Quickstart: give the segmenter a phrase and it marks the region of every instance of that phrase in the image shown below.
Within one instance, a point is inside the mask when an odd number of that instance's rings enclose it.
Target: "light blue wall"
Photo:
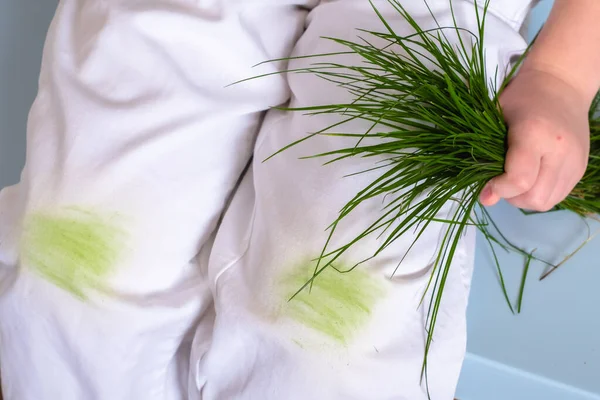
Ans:
[[[16,183],[19,177],[20,171],[24,162],[25,146],[25,126],[28,112],[35,95],[44,38],[51,18],[58,0],[0,0],[0,187]]]
[[[543,283],[536,280],[542,268],[538,265],[532,266],[525,296],[523,314],[511,316],[503,300],[491,262],[489,252],[484,242],[480,240],[469,310],[469,352],[457,396],[462,400],[583,400],[600,399],[600,294],[596,287],[600,279],[600,249],[597,241],[591,243],[560,271]],[[27,113],[35,94],[44,35],[56,4],[56,0],[0,0],[0,187],[17,182],[24,160],[25,128]],[[585,226],[576,218],[561,214],[548,216],[524,217],[504,204],[491,210],[508,233],[529,249],[538,248],[538,255],[558,259],[584,238]],[[510,289],[515,297],[523,264],[522,259],[501,254]],[[532,29],[540,25],[550,5],[547,0],[539,7],[531,23]]]

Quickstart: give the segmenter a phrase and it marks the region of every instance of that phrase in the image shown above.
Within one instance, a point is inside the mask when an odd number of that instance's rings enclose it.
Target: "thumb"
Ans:
[[[480,195],[480,203],[484,206],[492,206],[499,202],[500,198],[497,194],[495,194],[493,190],[494,179],[490,180],[483,189]]]
[[[501,198],[508,199],[518,196],[527,192],[533,187],[537,179],[539,173],[541,162],[541,155],[528,146],[518,143],[509,147],[505,161],[504,174],[490,180],[481,193],[480,200],[483,205],[488,206],[496,204]]]

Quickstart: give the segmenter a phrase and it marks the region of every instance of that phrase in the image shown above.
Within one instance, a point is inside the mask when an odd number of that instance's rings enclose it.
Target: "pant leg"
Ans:
[[[122,0],[61,0],[45,44],[39,92],[29,116],[27,161],[20,184],[0,192],[0,359],[5,400],[187,399],[190,341],[197,328],[210,335],[213,317],[212,294],[206,278],[205,253],[226,201],[250,157],[263,110],[286,101],[289,89],[280,75],[227,88],[229,84],[255,74],[276,72],[282,62],[250,68],[261,61],[286,56],[303,28],[304,12],[297,7],[303,2],[280,1]]]
[[[348,159],[323,167],[323,159],[298,160],[302,156],[308,156],[355,144],[338,137],[315,137],[263,163],[263,159],[291,142],[339,121],[337,116],[270,111],[261,129],[256,147],[253,167],[245,177],[218,232],[209,263],[209,275],[215,291],[217,316],[211,349],[198,362],[198,386],[203,400],[233,399],[406,400],[427,399],[427,392],[419,380],[424,353],[427,302],[420,306],[443,230],[440,224],[432,224],[410,252],[392,279],[393,272],[415,238],[410,232],[382,254],[347,274],[340,274],[330,269],[317,278],[310,292],[304,291],[293,299],[288,300],[310,277],[328,234],[325,229],[336,218],[341,207],[381,172],[344,176],[373,167],[378,159]],[[470,228],[458,247],[447,281],[428,361],[429,388],[433,399],[452,400],[466,347],[466,309],[474,256],[474,231]],[[330,54],[341,49],[321,36],[354,40],[358,34],[355,28],[379,31],[384,29],[366,1],[324,1],[310,14],[307,30],[296,46],[295,55]],[[293,106],[306,107],[321,104],[338,104],[350,101],[347,92],[310,74],[289,75]],[[492,77],[497,65],[505,66],[513,53],[526,47],[523,40],[505,18],[490,13],[488,18],[487,59]],[[365,203],[339,225],[330,245],[334,249],[352,239],[380,215],[386,199],[381,197]],[[373,234],[352,248],[335,266],[344,270],[372,255],[382,242]],[[474,6],[468,2],[453,1],[460,26],[473,29],[476,24]],[[402,2],[424,28],[432,28],[436,25],[422,2]],[[384,0],[376,3],[399,35],[409,34],[409,28]],[[448,0],[428,1],[441,26],[453,25]],[[371,124],[363,121],[352,121],[336,128],[338,132],[365,132]],[[326,60],[346,64],[361,62],[352,56],[338,55]],[[306,67],[315,60],[297,59],[290,64],[291,69]],[[447,217],[453,205],[449,204],[439,217]]]

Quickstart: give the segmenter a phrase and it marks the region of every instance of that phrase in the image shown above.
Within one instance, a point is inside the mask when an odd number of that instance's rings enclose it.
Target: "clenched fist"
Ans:
[[[559,77],[549,72],[531,69],[522,69],[501,96],[500,101],[509,129],[508,140],[508,149],[505,162],[505,173],[491,180],[481,194],[481,202],[485,205],[492,205],[503,198],[513,205],[523,209],[538,211],[548,211],[564,199],[573,189],[585,172],[589,155],[590,137],[588,113],[590,105],[589,100],[574,87]]]
[[[507,154],[503,174],[491,180],[482,192],[480,200],[485,205],[493,205],[501,198],[520,208],[536,211],[547,211],[563,200],[572,190],[584,174],[589,156],[589,127],[588,112],[593,98],[600,86],[600,0],[555,0],[551,15],[517,75],[502,94],[500,101],[509,129]]]

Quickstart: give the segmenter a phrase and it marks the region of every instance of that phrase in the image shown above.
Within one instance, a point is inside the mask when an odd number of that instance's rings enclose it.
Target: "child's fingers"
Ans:
[[[510,199],[521,195],[529,191],[535,185],[540,169],[542,155],[534,151],[526,143],[522,144],[518,142],[509,147],[506,157],[505,166],[505,173],[491,180],[489,184],[492,194],[491,199],[498,198]]]
[[[567,198],[577,183],[581,178],[568,168],[566,162],[561,170],[561,174],[557,178],[555,187],[551,196],[550,201],[553,208],[555,206]]]
[[[514,206],[524,209],[539,211],[548,211],[555,205],[554,198],[561,196],[564,190],[563,185],[564,182],[560,182],[558,178],[562,175],[564,164],[558,157],[545,157],[541,159],[541,164],[538,176],[534,184],[527,192],[511,198],[507,196],[507,201]]]
[[[581,179],[583,174],[578,173],[577,169],[573,170],[568,162],[565,162],[562,169],[561,168],[561,173],[558,177],[556,181],[555,189],[551,197],[551,202],[553,207],[560,203],[568,197]]]

